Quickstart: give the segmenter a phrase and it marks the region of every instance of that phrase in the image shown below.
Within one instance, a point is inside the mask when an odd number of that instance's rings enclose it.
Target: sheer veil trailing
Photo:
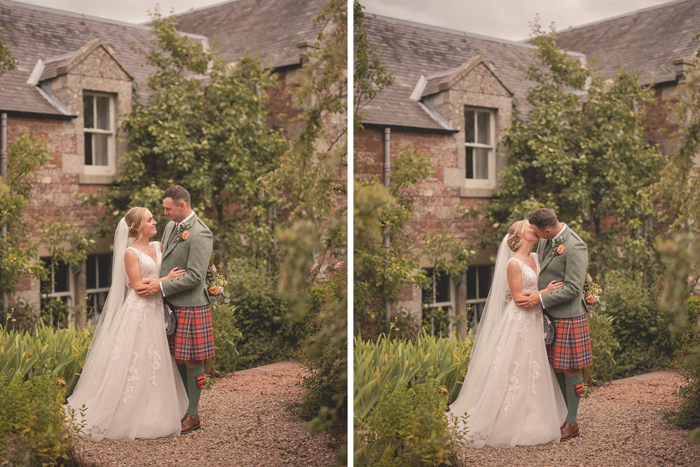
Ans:
[[[490,369],[493,346],[493,339],[509,301],[506,296],[508,291],[507,274],[507,264],[514,254],[507,245],[508,234],[506,234],[499,247],[496,260],[492,284],[483,311],[476,335],[471,356],[464,383],[457,400],[453,405],[466,395],[470,394],[483,376]]]
[[[135,239],[128,237],[128,230],[125,219],[123,217],[119,222],[115,232],[114,241],[112,271],[112,281],[108,295],[92,336],[91,343],[81,375],[71,398],[78,397],[83,394],[89,385],[93,382],[91,377],[99,366],[105,362],[112,350],[117,330],[113,324],[126,299],[127,293],[127,278],[124,258],[126,250]]]

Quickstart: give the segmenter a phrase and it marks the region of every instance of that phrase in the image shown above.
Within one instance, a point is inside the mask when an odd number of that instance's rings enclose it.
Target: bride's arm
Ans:
[[[124,259],[126,272],[128,277],[131,284],[131,287],[135,289],[139,287],[143,286],[139,265],[137,254],[131,249],[127,249],[125,253]]]
[[[525,298],[522,292],[522,275],[521,270],[519,264],[515,261],[510,261],[507,265],[507,279],[512,299],[516,301]]]

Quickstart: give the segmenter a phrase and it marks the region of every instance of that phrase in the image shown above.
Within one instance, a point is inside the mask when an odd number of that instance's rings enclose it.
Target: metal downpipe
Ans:
[[[385,187],[389,187],[390,183],[390,151],[391,129],[388,127],[384,129],[384,162],[383,166],[384,178],[384,183]],[[385,309],[387,325],[387,336],[389,332],[391,319],[391,306],[390,302],[387,298],[385,301]],[[387,234],[384,238],[384,245],[388,248],[390,244],[390,238]]]

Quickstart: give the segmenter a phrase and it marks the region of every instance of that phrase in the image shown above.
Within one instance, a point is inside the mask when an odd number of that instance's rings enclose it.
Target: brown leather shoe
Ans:
[[[187,413],[181,423],[181,435],[201,428],[200,420],[199,417],[195,418],[192,417]]]
[[[565,422],[561,430],[561,442],[575,437],[580,435],[578,425],[570,425],[569,422]]]

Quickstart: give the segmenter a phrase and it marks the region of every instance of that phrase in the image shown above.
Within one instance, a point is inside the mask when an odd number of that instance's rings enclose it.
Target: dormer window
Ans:
[[[99,173],[114,173],[115,138],[114,123],[114,96],[107,94],[85,92],[83,96],[84,140],[84,161],[86,172]]]
[[[478,186],[491,187],[495,186],[495,111],[487,109],[465,108],[465,123],[464,127],[465,137],[465,176],[467,186]]]

